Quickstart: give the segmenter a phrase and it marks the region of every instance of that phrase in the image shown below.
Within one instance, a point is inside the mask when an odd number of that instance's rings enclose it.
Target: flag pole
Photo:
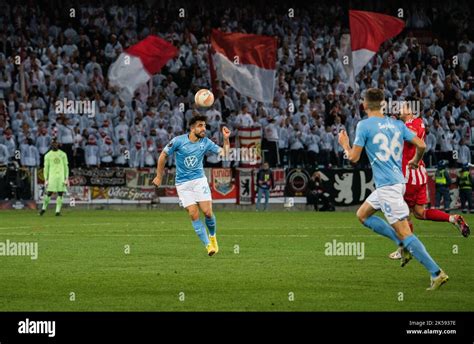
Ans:
[[[209,70],[210,74],[210,83],[211,89],[215,96],[217,94],[217,90],[216,73],[212,57],[213,53],[212,48],[212,31],[209,37],[208,57]]]

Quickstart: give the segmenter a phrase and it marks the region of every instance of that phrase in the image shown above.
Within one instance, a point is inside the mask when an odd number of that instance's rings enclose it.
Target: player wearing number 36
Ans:
[[[210,188],[203,169],[203,158],[207,153],[218,154],[222,156],[227,156],[229,152],[230,146],[229,140],[230,132],[229,128],[223,127],[222,131],[224,143],[222,148],[206,137],[206,117],[199,115],[191,118],[189,123],[190,129],[189,133],[173,138],[163,150],[158,160],[157,175],[152,182],[157,186],[161,185],[165,163],[168,157],[172,154],[176,154],[176,178],[175,183],[180,202],[187,211],[191,219],[193,227],[198,236],[206,248],[209,256],[211,256],[218,252],[218,248],[216,236],[216,219],[212,211],[212,201]],[[200,219],[200,208],[205,216],[205,222],[210,235],[207,234],[206,228]]]
[[[364,108],[369,117],[358,123],[353,147],[350,146],[348,135],[344,130],[340,132],[338,140],[349,160],[354,163],[358,161],[364,147],[368,156],[372,169],[376,188],[357,211],[357,216],[361,223],[375,232],[390,239],[398,246],[402,247],[402,268],[414,257],[428,270],[431,276],[431,284],[427,290],[436,290],[449,279],[444,272],[431,257],[422,242],[411,231],[407,219],[409,215],[409,209],[407,204],[404,200],[405,180],[402,170],[402,156],[404,140],[411,143],[417,148],[414,156],[408,163],[409,168],[417,168],[423,156],[425,146],[424,142],[405,126],[404,122],[384,116],[381,110],[385,96],[381,90],[372,88],[367,90],[364,100]],[[378,210],[382,211],[387,221],[374,215]]]

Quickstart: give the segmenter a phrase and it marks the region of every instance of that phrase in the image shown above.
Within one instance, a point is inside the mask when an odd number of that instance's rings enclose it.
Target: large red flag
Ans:
[[[226,33],[213,29],[211,35],[211,54],[210,58],[216,74],[217,79],[225,81],[244,96],[248,96],[265,103],[272,103],[273,98],[276,70],[276,64],[277,42],[276,38],[268,36],[238,33]]]
[[[376,53],[382,43],[398,35],[403,30],[405,23],[398,18],[378,13],[362,11],[350,10],[349,15],[350,24],[352,56],[353,60],[354,75],[357,76],[362,69]]]
[[[108,77],[111,84],[119,87],[121,96],[127,99],[131,99],[135,90],[139,87],[147,82],[154,74],[158,73],[163,66],[172,58],[177,54],[178,50],[170,43],[157,36],[150,35],[141,41],[125,50],[109,68]]]

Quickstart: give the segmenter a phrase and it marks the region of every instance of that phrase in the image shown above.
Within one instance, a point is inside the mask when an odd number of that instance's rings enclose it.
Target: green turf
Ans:
[[[474,311],[474,246],[472,238],[464,239],[451,224],[416,221],[415,225],[418,235],[432,255],[450,276],[450,281],[437,292],[426,292],[430,276],[415,259],[406,268],[400,268],[397,262],[389,260],[387,256],[394,248],[392,242],[375,234],[358,223],[354,213],[274,212],[261,213],[220,211],[216,212],[220,252],[210,259],[194,232],[184,211],[131,211],[77,210],[65,209],[62,217],[55,217],[51,210],[42,218],[32,211],[0,211],[0,241],[36,241],[40,247],[37,261],[26,257],[0,256],[0,311],[375,311]],[[325,256],[325,243],[335,240],[342,242],[364,242],[366,258],[359,260],[352,256]],[[453,254],[453,245],[458,245],[459,254]],[[130,254],[125,254],[125,245],[130,245]],[[70,300],[71,292],[75,293],[75,301]],[[466,218],[474,224],[474,215]],[[404,301],[398,300],[402,292]]]

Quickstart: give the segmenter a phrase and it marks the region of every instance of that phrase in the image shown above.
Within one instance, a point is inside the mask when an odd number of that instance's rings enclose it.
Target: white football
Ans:
[[[212,92],[210,90],[206,89],[200,89],[195,95],[195,103],[200,107],[209,107],[213,105],[214,101],[214,96]]]

